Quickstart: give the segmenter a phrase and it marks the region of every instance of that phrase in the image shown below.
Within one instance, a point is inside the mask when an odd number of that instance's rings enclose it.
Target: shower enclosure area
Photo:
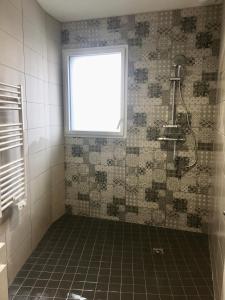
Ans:
[[[215,170],[213,144],[217,111],[216,102],[216,91],[219,49],[221,10],[220,6],[210,6],[199,8],[158,12],[137,15],[64,23],[63,28],[63,49],[78,49],[116,45],[128,45],[128,85],[127,108],[127,139],[97,138],[78,138],[65,136],[66,188],[66,200],[67,210],[73,213],[131,222],[207,233],[213,196],[213,175]]]
[[[15,85],[21,85],[23,90],[24,124],[24,154],[26,178],[26,203],[17,207],[13,198],[9,207],[3,211],[0,221],[0,285],[8,279],[8,299],[13,300],[214,300],[223,300],[224,246],[224,158],[223,148],[224,138],[224,18],[222,14],[225,5],[220,4],[112,17],[65,22],[57,21],[41,8],[36,0],[0,0],[0,38],[5,43],[0,43],[0,82]],[[79,54],[93,51],[105,53],[109,49],[120,49],[127,60],[127,75],[124,69],[126,94],[125,119],[120,119],[117,129],[123,127],[125,135],[121,137],[68,134],[63,118],[71,117],[65,92],[76,83],[65,84],[70,70],[64,69],[62,53],[75,52]],[[88,123],[95,117],[94,111],[87,107]],[[1,155],[0,180],[0,195],[2,192],[1,173],[4,157]],[[4,114],[0,114],[0,125],[8,121]],[[85,87],[94,96],[94,84]],[[7,275],[1,271],[7,264]]]

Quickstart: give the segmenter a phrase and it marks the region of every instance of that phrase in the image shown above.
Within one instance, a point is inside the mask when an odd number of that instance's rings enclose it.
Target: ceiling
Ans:
[[[203,5],[215,4],[221,2],[220,0],[37,0],[44,10],[61,22],[80,20],[87,19],[108,17],[113,16],[117,16],[140,13],[154,11],[177,9],[200,6]]]

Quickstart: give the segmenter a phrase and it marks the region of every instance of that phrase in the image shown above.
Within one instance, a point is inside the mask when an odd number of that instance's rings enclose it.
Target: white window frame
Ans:
[[[128,67],[128,45],[120,45],[118,46],[112,46],[88,48],[74,49],[64,49],[62,55],[63,53],[63,68],[64,102],[64,109],[65,131],[65,135],[69,136],[80,137],[92,137],[125,138],[127,129],[127,89]],[[109,53],[113,53],[116,52],[120,52],[122,59],[122,65],[121,74],[122,72],[121,81],[121,118],[118,125],[120,125],[120,132],[110,132],[88,131],[76,131],[71,129],[71,106],[70,83],[70,57],[85,55],[89,55]]]

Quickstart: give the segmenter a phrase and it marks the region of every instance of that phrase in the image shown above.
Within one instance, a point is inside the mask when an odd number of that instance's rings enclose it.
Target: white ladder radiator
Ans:
[[[14,204],[20,208],[26,204],[26,175],[24,145],[24,129],[23,110],[22,87],[21,85],[11,85],[0,82],[0,114],[7,114],[7,112],[15,112],[16,116],[17,122],[8,122],[0,123],[0,153],[5,155],[10,154],[11,149],[18,149],[19,157],[0,166],[0,219],[2,216],[4,211],[10,206]]]

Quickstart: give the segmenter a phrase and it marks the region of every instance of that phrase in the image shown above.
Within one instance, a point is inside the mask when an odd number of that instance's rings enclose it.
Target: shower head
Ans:
[[[186,65],[187,61],[186,57],[183,55],[177,55],[175,56],[173,61],[174,61],[175,66],[182,66]]]

